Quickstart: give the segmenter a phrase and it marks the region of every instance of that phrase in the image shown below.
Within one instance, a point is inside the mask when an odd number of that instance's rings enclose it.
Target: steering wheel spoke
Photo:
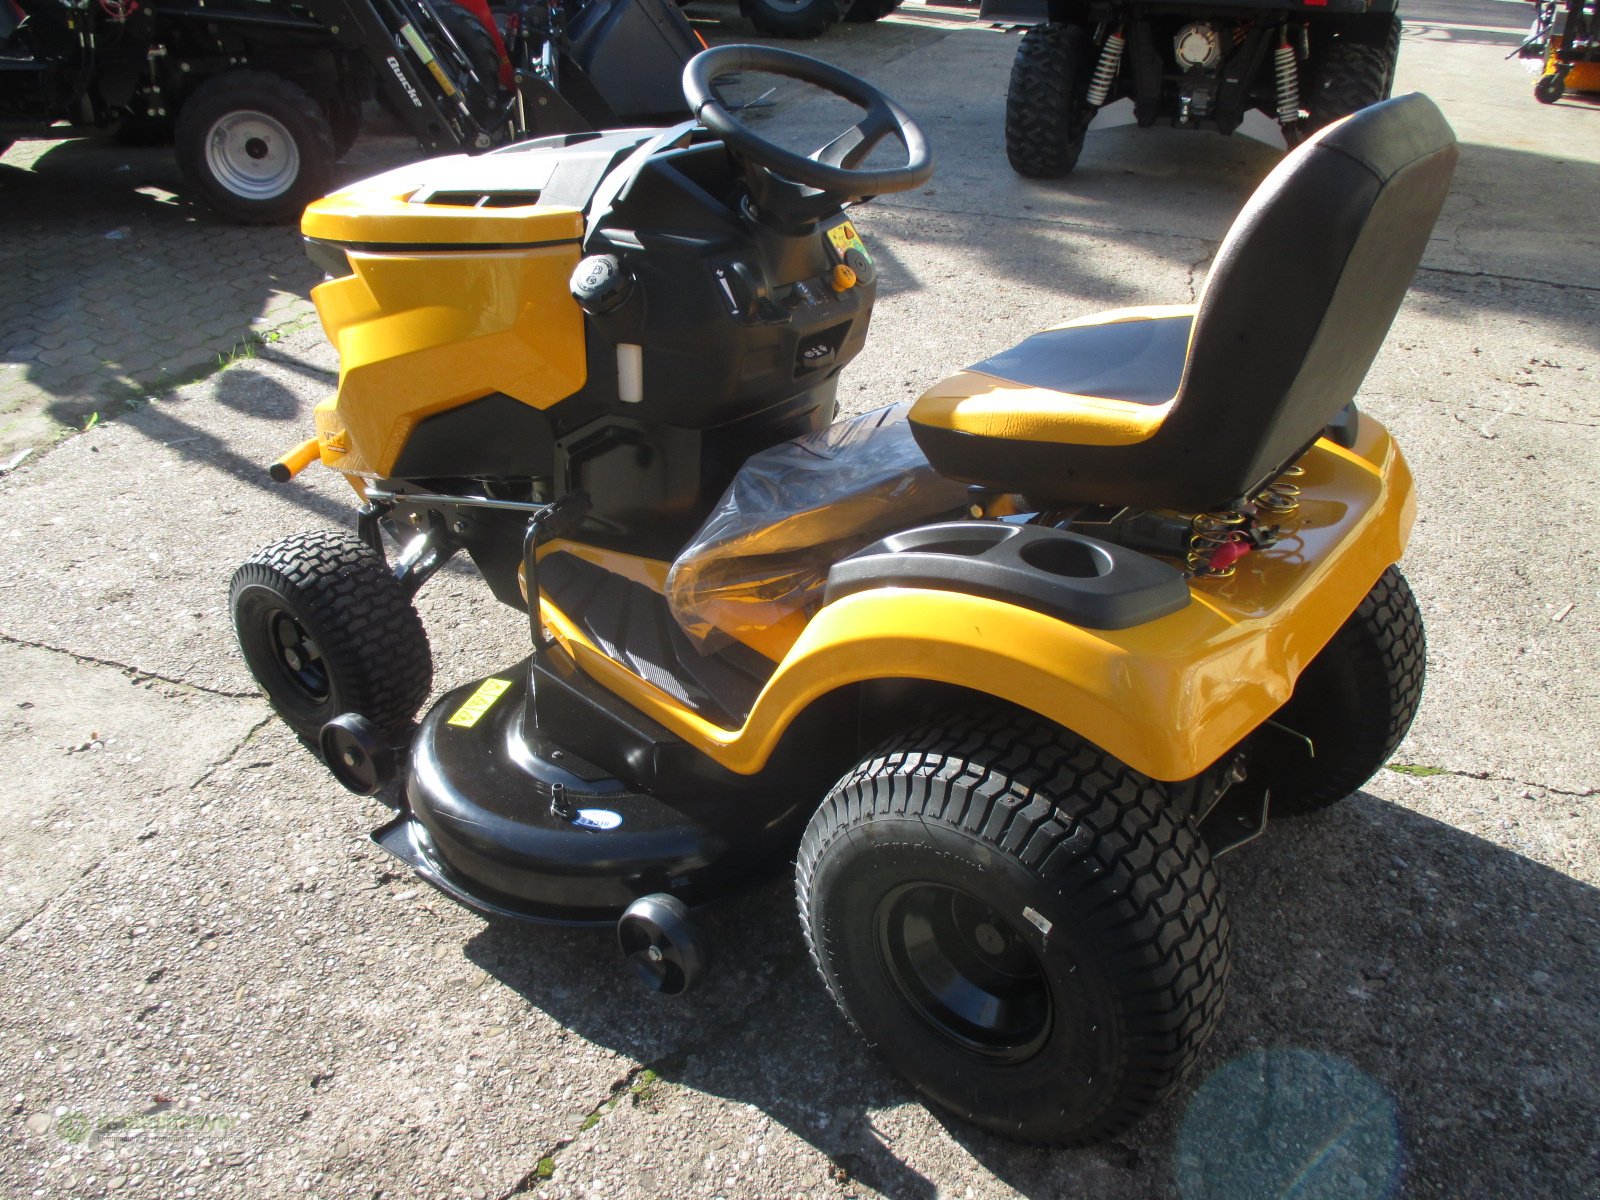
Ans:
[[[893,135],[899,140],[899,122],[890,106],[874,104],[863,119],[809,157],[821,163],[852,170],[860,166],[887,136]]]

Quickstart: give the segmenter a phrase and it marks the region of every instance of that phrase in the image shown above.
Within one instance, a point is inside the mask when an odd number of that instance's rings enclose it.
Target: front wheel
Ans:
[[[176,125],[175,150],[180,168],[204,200],[225,216],[247,223],[285,223],[296,221],[307,204],[326,193],[332,183],[336,149],[327,113],[304,89],[282,77],[259,71],[236,70],[210,78],[183,105]]]
[[[1422,615],[1409,585],[1397,567],[1388,568],[1333,638],[1302,672],[1289,701],[1275,715],[1247,766],[1252,776],[1265,782],[1274,814],[1298,815],[1323,808],[1357,791],[1383,766],[1410,728],[1421,700],[1425,673],[1425,639]]]
[[[1029,715],[994,712],[923,728],[884,747],[835,786],[809,824],[797,859],[797,897],[808,944],[826,985],[846,1017],[887,1064],[935,1103],[999,1134],[1047,1144],[1085,1144],[1111,1137],[1137,1120],[1172,1089],[1195,1059],[1219,1016],[1228,968],[1228,923],[1224,899],[1204,843],[1159,784],[1047,722]]]
[[[401,586],[375,551],[351,534],[319,531],[289,537],[258,552],[235,572],[230,590],[230,605],[238,641],[246,663],[280,717],[300,736],[315,743],[324,724],[343,713],[356,712],[369,719],[383,737],[399,740],[431,687],[432,667],[426,632]]]

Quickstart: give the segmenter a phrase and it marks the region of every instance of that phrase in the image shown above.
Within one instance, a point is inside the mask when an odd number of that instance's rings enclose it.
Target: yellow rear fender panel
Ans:
[[[1246,556],[1230,579],[1192,581],[1190,604],[1174,614],[1127,630],[1092,631],[1005,602],[947,591],[889,587],[850,595],[821,608],[780,663],[741,729],[722,729],[700,718],[591,646],[576,627],[546,600],[546,622],[584,671],[734,772],[753,773],[765,764],[791,722],[815,700],[841,687],[867,680],[906,678],[951,684],[1024,707],[1088,739],[1138,770],[1165,781],[1191,778],[1230,750],[1286,702],[1300,673],[1403,550],[1415,514],[1410,473],[1397,447],[1378,423],[1366,418],[1354,450],[1321,441],[1302,461],[1302,503],[1278,546]]]
[[[339,353],[341,375],[334,411],[326,422],[319,416],[319,432],[344,432],[347,446],[332,464],[342,471],[383,476],[391,470],[417,423],[430,415],[499,391],[538,409],[548,408],[581,388],[587,377],[581,312],[569,294],[568,279],[581,254],[577,242],[506,250],[451,250],[418,254],[348,251],[354,274],[319,285],[312,293],[326,334]]]

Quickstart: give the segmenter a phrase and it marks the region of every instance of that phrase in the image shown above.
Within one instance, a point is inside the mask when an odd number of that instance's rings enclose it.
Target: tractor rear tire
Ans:
[[[329,121],[321,106],[300,86],[272,73],[238,69],[213,77],[199,86],[178,112],[174,148],[179,166],[201,197],[222,214],[242,223],[296,223],[306,205],[326,193],[334,180],[335,146]]]
[[[1389,567],[1328,644],[1303,671],[1289,700],[1273,718],[1274,723],[1309,741],[1312,753],[1308,756],[1296,739],[1275,739],[1253,754],[1248,766],[1251,777],[1265,782],[1270,794],[1270,809],[1273,815],[1301,815],[1324,808],[1357,791],[1381,769],[1408,732],[1420,703],[1425,677],[1425,635],[1422,617],[1413,593],[1398,567]]]
[[[1104,1140],[1129,1127],[1173,1088],[1196,1059],[1220,1012],[1228,969],[1228,922],[1224,897],[1202,837],[1160,784],[1032,714],[992,711],[932,724],[893,739],[836,784],[810,822],[797,856],[797,899],[808,945],[821,976],[846,1019],[890,1066],[932,1102],[1002,1136],[1048,1144],[1085,1144]]]
[[[1006,105],[1005,129],[1007,158],[1015,172],[1026,177],[1044,179],[1064,177],[1076,166],[1093,113],[1086,104],[1093,46],[1090,31],[1080,25],[1051,23],[1034,27],[1023,36],[1011,72]]]
[[[315,531],[286,538],[261,550],[237,569],[229,592],[236,635],[247,664],[274,709],[295,732],[315,745],[322,726],[335,717],[351,711],[367,717],[384,737],[400,739],[431,688],[432,666],[426,631],[401,586],[376,552],[348,532]]]
[[[1329,44],[1315,73],[1315,84],[1308,108],[1308,131],[1315,131],[1389,97],[1395,70],[1397,34],[1393,44],[1376,45],[1346,38],[1337,38]]]
[[[844,17],[851,0],[741,0],[741,11],[754,25],[759,32],[768,36],[796,39],[809,38],[821,34]]]

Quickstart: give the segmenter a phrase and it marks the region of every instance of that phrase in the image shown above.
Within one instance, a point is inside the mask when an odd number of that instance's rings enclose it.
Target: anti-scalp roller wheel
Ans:
[[[709,953],[683,902],[671,895],[658,893],[642,897],[631,904],[618,922],[618,939],[621,950],[645,986],[664,995],[679,995],[698,985],[709,964]]]

